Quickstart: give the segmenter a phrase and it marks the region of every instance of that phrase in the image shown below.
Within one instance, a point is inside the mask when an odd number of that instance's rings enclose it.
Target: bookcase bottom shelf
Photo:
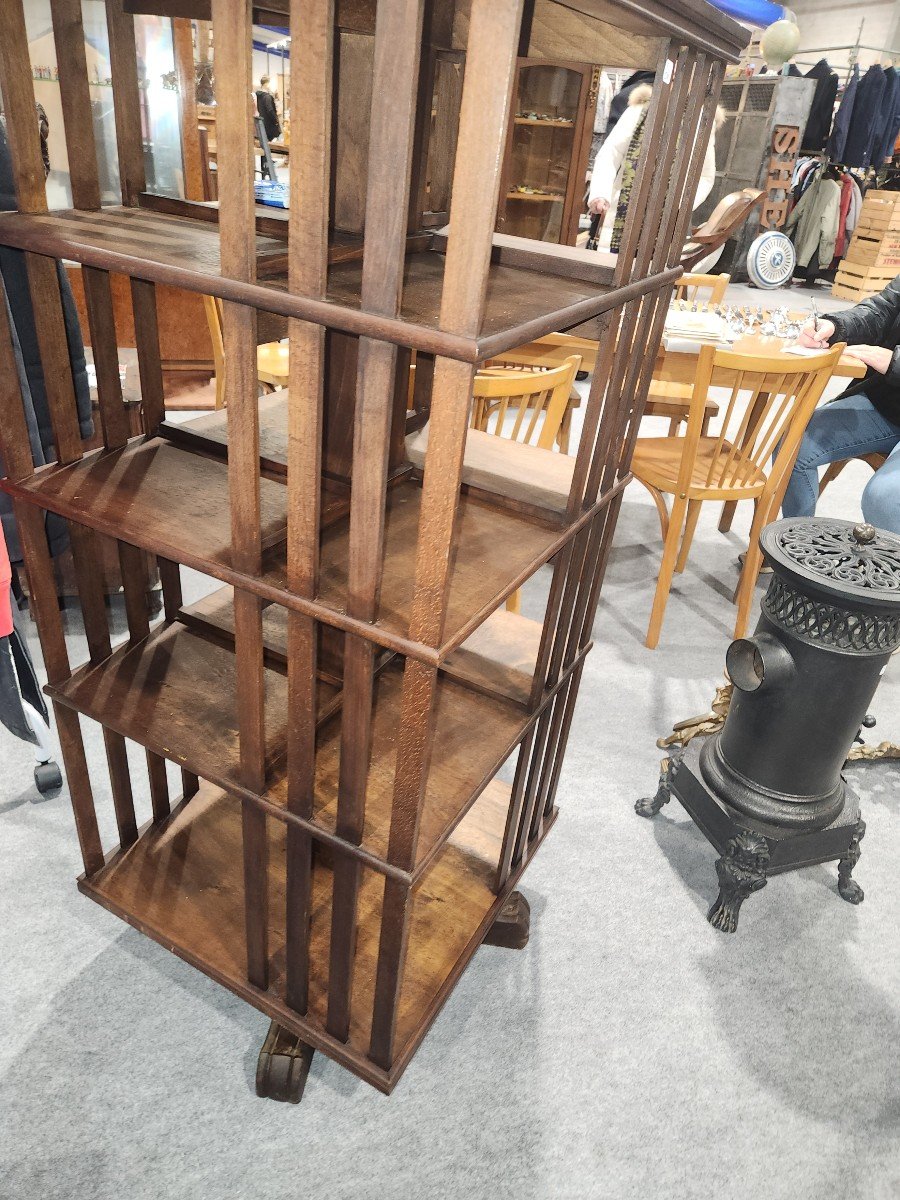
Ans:
[[[328,864],[317,857],[314,870],[310,946],[310,1004],[306,1016],[300,1016],[284,1003],[285,826],[278,820],[269,820],[269,990],[262,991],[247,983],[240,801],[205,782],[196,796],[178,806],[165,822],[147,827],[133,846],[112,856],[103,870],[78,882],[83,892],[386,1093],[392,1089],[515,882],[515,876],[500,897],[492,891],[510,796],[508,785],[493,780],[458,827],[414,893],[409,946],[399,1008],[395,1064],[389,1072],[371,1063],[368,1053],[380,929],[383,877],[364,869],[359,895],[357,948],[354,966],[351,1030],[347,1044],[337,1042],[325,1032],[333,874]]]

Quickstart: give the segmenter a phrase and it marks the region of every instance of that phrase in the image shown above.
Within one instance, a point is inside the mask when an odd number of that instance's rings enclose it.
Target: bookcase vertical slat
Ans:
[[[161,361],[156,292],[156,284],[132,277],[130,285],[141,393],[142,424],[146,438],[156,436],[160,423],[165,419],[164,385]]]
[[[467,48],[467,65],[462,100],[440,318],[441,328],[475,336],[483,317],[500,178],[499,149],[508,120],[522,0],[472,0]],[[436,645],[443,633],[463,457],[474,372],[472,366],[438,357],[435,362],[428,449],[426,453],[409,636]],[[389,847],[389,860],[406,869],[414,862],[421,806],[429,763],[437,670],[407,659],[404,675]],[[370,1050],[373,1060],[385,1067],[393,1058],[397,1011],[409,932],[409,895],[393,880],[385,884]]]
[[[41,510],[15,500],[14,509],[20,541],[27,564],[31,611],[36,620],[45,668],[50,684],[61,683],[70,676],[70,667],[54,577]],[[85,873],[90,875],[104,867],[104,857],[78,714],[56,702],[53,708]]]
[[[127,414],[124,405],[120,375],[112,293],[109,272],[85,266],[81,270],[90,330],[92,355],[96,371],[97,389],[104,443],[107,450],[120,448],[128,442],[129,431]]]
[[[172,21],[172,38],[178,94],[179,120],[185,199],[200,201],[205,200],[203,170],[196,98],[196,83],[192,23],[190,19],[176,16]]]
[[[8,477],[17,482],[25,479],[34,473],[34,461],[24,405],[24,401],[18,365],[16,361],[10,312],[4,286],[0,280],[0,456],[3,460],[0,464]]]
[[[331,162],[331,131],[334,49],[334,0],[291,0],[290,28],[304,30],[304,63],[301,71],[298,56],[291,58],[291,95],[305,119],[294,130],[290,168],[292,202],[289,218],[289,287],[292,292],[323,299],[326,292]],[[324,328],[292,318],[288,324],[289,341],[288,534],[287,557],[288,587],[297,594],[312,597],[316,594],[318,578],[325,344]],[[314,796],[317,689],[317,622],[293,610],[288,614],[288,811],[304,818],[312,817]],[[309,945],[313,845],[308,833],[293,824],[288,830],[286,848],[286,1002],[301,1014],[307,1011],[309,988]]]
[[[95,137],[86,57],[85,38],[80,0],[51,0],[51,10],[70,178],[74,205],[78,209],[97,210],[101,204]]]
[[[213,25],[219,74],[230,82],[217,99],[217,142],[220,167],[219,210],[221,269],[228,276],[250,282],[256,279],[256,250],[250,105],[252,76],[252,6],[249,0],[213,0]],[[229,450],[229,483],[233,565],[248,573],[259,573],[261,563],[259,447],[256,364],[256,311],[230,301],[222,305],[225,381]],[[250,791],[261,792],[265,785],[265,685],[263,661],[261,601],[253,594],[236,588],[234,595],[235,647],[241,780]],[[263,989],[268,983],[268,846],[265,811],[247,801],[242,808],[248,980]]]
[[[139,194],[146,189],[146,177],[140,91],[135,34],[134,17],[124,10],[123,0],[106,0],[105,7],[109,49],[110,70],[114,97],[114,114],[122,203],[128,206],[137,206]]]
[[[363,309],[394,317],[399,316],[402,287],[424,0],[396,0],[377,8],[366,198],[367,228],[362,271],[361,300]],[[387,477],[398,355],[395,345],[361,337],[358,347],[349,541],[348,614],[368,622],[376,617],[381,582]],[[371,735],[375,646],[365,639],[349,635],[345,639],[337,833],[357,845],[363,833]],[[350,1025],[357,900],[361,869],[357,859],[344,855],[335,861],[327,1027],[332,1035],[346,1041]]]

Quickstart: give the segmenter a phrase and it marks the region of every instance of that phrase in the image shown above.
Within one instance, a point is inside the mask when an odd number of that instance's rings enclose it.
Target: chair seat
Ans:
[[[725,488],[718,483],[718,472],[713,472],[713,484],[706,483],[715,458],[724,465],[733,448],[726,440],[719,449],[717,437],[704,437],[699,439],[689,487],[690,498],[701,499],[707,497],[722,499],[738,499],[759,494],[765,486],[766,477],[761,470],[751,463],[738,450],[732,463],[730,474],[739,476],[742,463],[747,469],[746,482]],[[631,470],[636,478],[664,492],[675,493],[678,488],[678,480],[685,439],[678,437],[640,438],[636,441]]]
[[[652,379],[650,385],[644,412],[645,416],[687,417],[693,390],[692,383],[681,383]],[[718,414],[720,405],[708,398],[704,405],[704,414],[710,419]]]
[[[273,384],[286,384],[289,376],[289,347],[287,343],[271,342],[257,346],[257,375],[262,382]]]

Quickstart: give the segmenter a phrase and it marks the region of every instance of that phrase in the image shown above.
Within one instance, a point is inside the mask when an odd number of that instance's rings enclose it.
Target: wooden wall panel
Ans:
[[[157,302],[161,355],[165,367],[174,368],[180,363],[196,364],[199,369],[213,369],[213,354],[202,296],[196,293],[157,284]],[[119,347],[134,347],[136,343],[133,309],[128,277],[119,275],[110,275],[118,343]],[[71,285],[86,346],[91,344],[80,265],[68,264],[66,269]]]

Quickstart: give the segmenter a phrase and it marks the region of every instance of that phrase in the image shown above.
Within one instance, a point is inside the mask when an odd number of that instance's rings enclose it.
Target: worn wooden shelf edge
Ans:
[[[218,263],[219,228],[206,222],[139,209],[108,208],[93,212],[67,210],[50,214],[0,213],[0,244],[230,300],[284,316],[294,316],[331,328],[465,361],[476,363],[544,334],[569,329],[635,297],[666,286],[683,272],[677,267],[615,287],[601,283],[590,284],[576,275],[547,273],[547,252],[536,247],[533,267],[525,266],[524,250],[492,267],[492,273],[503,270],[511,281],[491,314],[490,283],[485,323],[496,327],[472,339],[437,328],[438,308],[432,304],[431,324],[369,313],[345,300],[318,300],[295,294],[269,283],[251,283],[222,276]],[[522,320],[505,309],[510,294],[517,293],[531,304],[533,285],[539,285],[542,300],[537,313]],[[350,272],[350,293],[361,264],[352,261],[335,264],[333,271]],[[554,285],[566,300],[555,303],[547,291]],[[270,238],[273,253],[284,253],[284,244]],[[429,258],[438,250],[419,256]]]
[[[509,787],[495,782],[447,845],[435,870],[417,889],[398,1028],[398,1052],[391,1070],[380,1069],[368,1056],[370,998],[380,923],[379,881],[364,879],[361,894],[354,991],[354,1019],[347,1044],[327,1034],[322,1016],[327,985],[327,940],[323,935],[330,924],[331,870],[321,862],[315,863],[310,1011],[302,1016],[283,1000],[284,834],[278,822],[270,823],[270,986],[264,991],[247,982],[243,957],[244,923],[239,801],[203,783],[199,794],[178,805],[164,822],[144,827],[135,845],[111,854],[101,870],[77,882],[83,893],[380,1090],[390,1094],[528,863],[521,862],[498,893],[492,888],[509,800]],[[554,810],[528,857],[528,862],[556,819]],[[454,923],[448,927],[439,914],[453,905]]]
[[[464,496],[460,503],[460,534],[444,636],[440,647],[429,646],[407,639],[407,615],[411,599],[410,555],[414,553],[420,489],[416,480],[402,481],[389,493],[385,567],[379,620],[373,623],[350,618],[342,608],[346,584],[347,522],[335,524],[323,533],[320,597],[313,600],[288,591],[283,541],[287,491],[280,483],[261,479],[265,545],[271,546],[260,577],[240,572],[231,565],[227,463],[156,439],[133,439],[122,451],[95,451],[69,466],[46,466],[24,481],[0,480],[0,490],[112,537],[196,570],[395,651],[434,665],[442,662],[453,649],[594,518],[628,480],[620,481],[578,517],[549,528],[480,497]],[[121,483],[129,484],[128,504],[122,503]],[[497,545],[504,547],[504,561],[496,567]],[[203,486],[192,472],[203,468]],[[495,567],[492,574],[485,570],[489,558]]]
[[[266,669],[267,790],[260,797],[240,784],[235,652],[226,642],[203,632],[203,621],[213,623],[208,613],[200,622],[159,624],[143,642],[118,646],[106,661],[77,668],[66,682],[45,689],[55,700],[237,796],[262,805],[273,816],[289,823],[284,756],[287,720],[287,681],[282,671]],[[442,673],[436,705],[434,752],[426,784],[417,857],[412,877],[420,878],[543,709],[531,714],[523,704],[485,688],[481,676],[489,665],[484,641],[468,652],[469,659],[481,659],[480,667],[461,656],[451,671]],[[400,725],[402,672],[398,664],[387,664],[376,679],[365,825],[359,849],[336,834],[340,729],[337,689],[324,684],[319,706],[327,708],[317,736],[315,810],[311,821],[302,823],[313,835],[360,858],[377,871],[387,864],[397,734]],[[202,721],[204,739],[192,737],[192,723]],[[501,662],[493,680],[505,673]]]

